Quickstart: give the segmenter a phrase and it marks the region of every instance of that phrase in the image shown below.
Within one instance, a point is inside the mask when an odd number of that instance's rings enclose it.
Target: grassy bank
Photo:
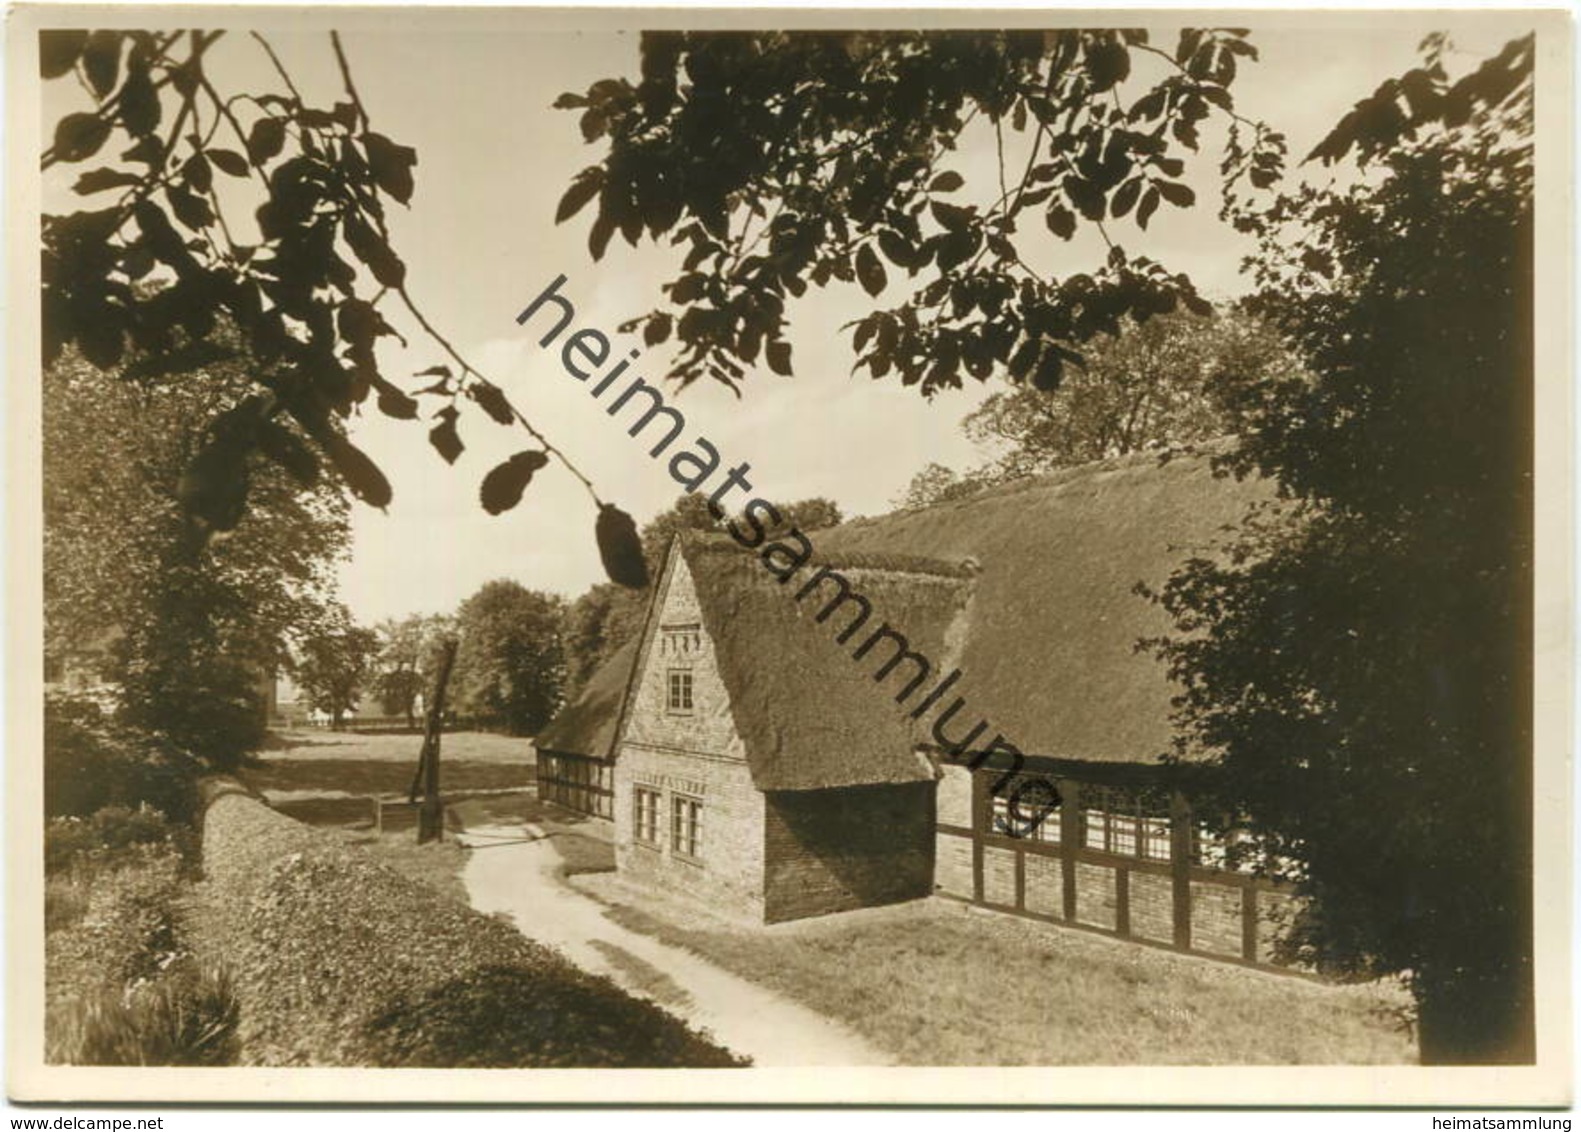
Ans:
[[[580,877],[576,885],[605,902],[612,920],[680,947],[847,1024],[864,1037],[911,1065],[1211,1065],[1411,1063],[1415,1047],[1397,1019],[1406,999],[1396,988],[1330,986],[1175,955],[933,900],[769,927],[731,924],[701,915],[680,902],[631,891],[612,876]]]

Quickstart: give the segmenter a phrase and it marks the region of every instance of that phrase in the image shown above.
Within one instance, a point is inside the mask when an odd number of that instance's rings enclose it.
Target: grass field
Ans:
[[[274,734],[271,744],[239,776],[284,813],[313,825],[347,825],[371,821],[370,797],[379,796],[391,799],[407,794],[416,771],[423,736],[406,734],[360,735],[322,731],[293,731]],[[477,732],[446,733],[441,742],[441,791],[447,798],[478,791],[523,790],[534,784],[534,753],[529,739]],[[393,811],[388,820],[399,828],[410,824],[411,816]]]
[[[577,886],[607,903],[610,917],[635,930],[682,947],[848,1025],[911,1065],[1092,1065],[1412,1063],[1415,1044],[1398,1020],[1407,1000],[1397,987],[1334,987],[1185,957],[986,912],[938,899],[764,928],[701,918],[685,904],[630,891],[614,875],[578,879]]]

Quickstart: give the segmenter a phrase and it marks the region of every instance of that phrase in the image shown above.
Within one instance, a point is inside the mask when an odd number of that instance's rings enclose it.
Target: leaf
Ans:
[[[549,459],[546,453],[538,450],[528,450],[517,453],[489,471],[483,480],[480,489],[480,500],[485,510],[491,515],[498,515],[515,507],[535,472],[548,464]]]
[[[337,470],[347,482],[354,494],[371,506],[382,510],[392,501],[393,493],[387,479],[370,458],[339,433],[329,432],[322,439],[326,451]]]
[[[82,195],[87,195],[109,189],[127,187],[141,183],[142,178],[134,174],[105,167],[89,171],[81,175],[72,187],[75,192]]]
[[[244,177],[248,176],[249,166],[247,159],[241,154],[233,150],[220,148],[206,150],[206,156],[212,164],[230,176],[239,177]]]
[[[295,433],[272,420],[260,421],[257,435],[258,445],[263,453],[282,467],[303,487],[310,488],[318,483],[320,476],[318,460],[306,443]]]
[[[574,180],[560,200],[555,216],[555,223],[559,224],[572,217],[590,201],[595,198],[603,187],[604,179],[602,167],[595,166],[583,170]]]
[[[111,133],[111,124],[92,113],[80,112],[63,116],[57,124],[54,136],[54,148],[57,156],[63,161],[74,162],[93,156],[103,145]]]
[[[467,394],[495,421],[503,425],[512,425],[515,421],[515,414],[506,396],[499,387],[490,383],[481,381],[468,386]]]
[[[606,249],[610,239],[616,230],[617,226],[613,220],[601,213],[592,226],[589,234],[588,245],[590,253],[595,260],[601,259]]]
[[[597,518],[595,535],[606,575],[615,583],[628,588],[641,589],[648,585],[648,573],[635,523],[629,514],[612,504],[602,504]]]
[[[916,253],[910,244],[901,234],[887,228],[878,230],[877,239],[879,247],[890,261],[900,267],[911,269],[916,262]]]
[[[442,377],[448,379],[452,377],[452,372],[448,366],[443,364],[437,364],[417,372],[412,375],[417,377],[434,376]]]
[[[1032,385],[1043,392],[1053,392],[1062,385],[1064,360],[1059,351],[1053,348],[1044,350],[1031,374]]]
[[[887,275],[881,262],[870,244],[863,244],[856,254],[856,269],[859,282],[865,291],[871,296],[876,297],[884,290],[887,283]]]
[[[372,382],[378,390],[377,404],[380,411],[391,418],[406,420],[417,419],[419,408],[417,401],[384,378],[374,377]]]
[[[122,33],[108,30],[98,30],[91,34],[82,52],[82,63],[89,83],[101,103],[116,86],[118,82]]]
[[[348,243],[360,260],[368,266],[375,279],[383,286],[399,291],[404,286],[405,270],[404,264],[382,236],[369,226],[356,213],[346,216],[343,228]]]
[[[198,194],[207,194],[212,187],[212,169],[203,153],[197,152],[187,159],[182,168],[182,176],[186,183]]]
[[[1195,192],[1188,186],[1179,182],[1168,182],[1162,181],[1156,183],[1156,188],[1163,198],[1178,207],[1189,207],[1195,202]]]
[[[453,464],[465,448],[457,432],[456,426],[457,412],[452,405],[440,410],[441,423],[430,430],[429,441],[436,450],[447,463]]]
[[[412,169],[417,161],[417,154],[414,148],[399,145],[380,134],[371,132],[363,136],[363,142],[368,155],[369,164],[375,180],[382,189],[401,204],[409,204],[414,188]]]
[[[1146,229],[1149,220],[1158,207],[1160,197],[1157,189],[1150,186],[1142,196],[1137,212],[1137,222],[1141,228]]]
[[[644,343],[648,346],[655,346],[667,341],[672,332],[672,320],[670,315],[664,312],[656,312],[647,321],[644,327],[643,334]]]
[[[935,201],[930,203],[930,210],[935,220],[944,228],[953,232],[965,229],[970,225],[972,214],[968,209],[945,202]]]
[[[134,55],[120,97],[120,111],[122,120],[129,132],[139,136],[150,135],[160,123],[162,110],[158,95],[149,77],[147,63]]]
[[[1125,79],[1130,74],[1130,57],[1125,45],[1113,41],[1097,43],[1087,49],[1085,63],[1092,90],[1099,93],[1107,91]]]
[[[261,167],[282,151],[286,135],[285,123],[280,119],[269,116],[265,116],[253,124],[246,143],[249,158],[255,166]]]
[[[206,200],[179,186],[170,184],[165,192],[176,218],[189,228],[199,231],[215,223],[214,213]]]
[[[209,440],[184,470],[177,485],[177,499],[184,510],[206,528],[219,531],[234,530],[245,514],[249,483],[247,463],[247,446],[240,430],[223,430]]]
[[[1045,215],[1046,224],[1050,231],[1062,239],[1069,240],[1074,234],[1076,227],[1076,220],[1075,215],[1061,204],[1055,203],[1050,206]]]
[[[961,189],[964,185],[964,179],[960,173],[950,170],[942,173],[935,177],[928,187],[929,192],[951,192]]]
[[[84,30],[46,30],[39,33],[40,76],[45,79],[58,78],[70,72],[75,66],[88,39],[88,33]]]
[[[774,341],[767,344],[765,352],[767,361],[772,371],[783,376],[793,376],[792,361],[792,346],[786,341]]]
[[[1142,178],[1136,177],[1124,183],[1115,193],[1110,202],[1112,215],[1116,218],[1124,217],[1138,201],[1143,185]]]

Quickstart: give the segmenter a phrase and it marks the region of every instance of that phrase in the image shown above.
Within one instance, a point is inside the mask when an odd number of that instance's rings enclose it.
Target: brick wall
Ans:
[[[697,596],[684,559],[677,557],[659,602],[649,646],[640,658],[616,764],[614,809],[617,869],[630,877],[696,895],[717,911],[761,919],[763,914],[763,855],[764,799],[752,783],[711,642],[702,626]],[[677,854],[672,835],[672,805],[678,795],[701,801],[700,844],[696,860]],[[639,843],[635,837],[635,790],[641,786],[659,793],[657,848]],[[668,701],[669,671],[684,670],[692,675],[692,708],[686,712],[671,711]]]
[[[983,861],[983,893],[985,902],[1008,907],[1015,907],[1014,855],[1011,851],[990,846],[984,848]]]
[[[645,747],[721,755],[743,760],[746,755],[732,718],[728,696],[719,671],[714,646],[701,624],[701,611],[692,579],[683,557],[677,556],[659,603],[651,640],[638,662],[635,686],[621,740]],[[692,708],[685,712],[672,711],[668,705],[668,676],[671,670],[689,672],[692,677]]]
[[[724,914],[763,918],[763,855],[764,797],[752,784],[745,764],[720,758],[623,746],[618,768],[615,803],[617,868],[625,875],[693,895]],[[700,839],[696,860],[677,853],[672,836],[672,803],[678,795],[701,801]],[[651,789],[659,794],[657,847],[639,843],[635,837],[635,789]]]
[[[1240,889],[1194,881],[1191,885],[1192,911],[1192,947],[1198,950],[1239,957],[1242,949],[1241,896]]]
[[[929,896],[933,888],[934,782],[865,786],[815,791],[777,792],[766,795],[765,836],[765,919],[776,922]]]
[[[972,838],[939,832],[936,837],[935,846],[934,883],[936,891],[971,900],[974,896],[972,864]]]
[[[1156,942],[1173,943],[1173,881],[1170,876],[1132,871],[1129,881],[1130,926],[1133,935]]]
[[[1062,861],[1057,858],[1032,854],[1027,854],[1024,865],[1025,875],[1025,907],[1027,911],[1043,915],[1063,917],[1063,884]]]
[[[1116,886],[1114,869],[1079,861],[1076,866],[1076,917],[1078,922],[1113,930],[1116,925]]]

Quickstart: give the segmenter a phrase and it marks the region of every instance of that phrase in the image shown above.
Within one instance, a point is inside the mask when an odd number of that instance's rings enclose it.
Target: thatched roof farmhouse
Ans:
[[[1223,848],[1202,834],[1182,785],[1159,761],[1171,747],[1170,684],[1159,662],[1135,644],[1168,629],[1161,612],[1134,590],[1138,582],[1158,587],[1187,555],[1203,550],[1268,488],[1213,476],[1208,457],[1146,454],[1031,478],[946,504],[856,521],[792,542],[746,549],[729,535],[682,536],[670,546],[640,641],[608,663],[540,740],[540,750],[580,756],[611,771],[618,867],[634,880],[692,894],[722,911],[771,922],[935,895],[1244,962],[1267,961],[1269,905],[1285,898],[1258,879],[1220,867]],[[1031,823],[1018,799],[1044,800]]]

